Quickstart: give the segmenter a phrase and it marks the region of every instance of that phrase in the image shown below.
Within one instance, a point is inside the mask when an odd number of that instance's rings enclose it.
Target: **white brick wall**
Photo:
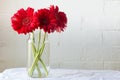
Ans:
[[[28,36],[20,35],[13,31],[10,24],[10,17],[19,9],[23,7],[25,8],[29,6],[34,8],[37,9],[43,7],[47,7],[52,4],[58,5],[61,8],[59,9],[66,12],[68,17],[68,26],[65,31],[64,33],[59,34],[55,33],[51,35],[50,34],[51,46],[51,66],[53,67],[68,68],[91,69],[107,69],[120,70],[120,0],[68,0],[46,0],[48,1],[42,0],[31,0],[33,1],[27,0],[10,0],[12,1],[6,0],[1,0],[0,7],[0,27],[1,25],[0,32],[0,71],[1,71],[7,68],[16,67],[22,67],[26,65],[26,59],[27,55],[26,51],[27,39]]]

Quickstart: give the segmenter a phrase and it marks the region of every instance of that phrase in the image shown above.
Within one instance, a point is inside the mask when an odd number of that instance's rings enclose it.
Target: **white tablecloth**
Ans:
[[[12,69],[8,69],[6,70],[2,73],[0,73],[0,80],[120,80],[120,73],[119,71],[107,70],[80,70],[64,69],[52,69],[51,68],[50,73],[48,77],[49,78],[41,78],[43,79],[33,78],[35,79],[28,77],[28,76],[25,68],[14,68]]]

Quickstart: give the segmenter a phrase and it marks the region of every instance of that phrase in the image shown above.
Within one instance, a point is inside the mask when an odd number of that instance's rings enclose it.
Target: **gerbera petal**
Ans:
[[[59,18],[62,22],[62,23],[66,24],[67,22],[67,18],[65,13],[63,12],[59,12],[58,14]]]
[[[34,9],[33,9],[29,7],[28,6],[27,10],[24,10],[22,7],[21,9],[17,11],[18,12],[14,14],[11,18],[12,26],[14,30],[18,32],[18,34],[26,34],[35,30],[38,26],[34,25],[30,25],[33,24],[34,24],[34,19],[33,21],[34,17]]]
[[[58,6],[53,6],[53,4],[50,8],[50,13],[52,16],[53,17],[54,15],[56,22],[55,21],[56,25],[55,28],[56,32],[59,32],[64,31],[65,28],[67,23],[67,18],[65,13],[61,11],[60,12]]]
[[[26,12],[28,15],[29,16],[33,16],[34,10],[33,8],[28,7],[26,11]]]

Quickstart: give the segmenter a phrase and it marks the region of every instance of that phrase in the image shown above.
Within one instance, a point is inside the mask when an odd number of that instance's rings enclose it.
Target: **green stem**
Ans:
[[[41,58],[39,58],[40,61],[46,73],[46,76],[48,76],[48,71],[46,67],[46,66]]]
[[[28,73],[31,77],[33,74],[33,72],[38,61],[38,58],[39,54],[37,54],[34,59],[32,66],[29,68]]]
[[[44,48],[45,45],[46,33],[44,34],[44,38],[42,43],[42,45],[39,51],[40,52],[40,57],[42,55],[44,49],[41,49]],[[42,51],[41,50],[42,50]],[[41,51],[41,52],[40,51]]]
[[[41,30],[39,30],[38,37],[38,42],[37,53],[39,50],[40,44],[41,34]],[[37,62],[37,66],[38,76],[41,77],[42,75],[42,74],[38,65],[38,64]]]
[[[46,34],[45,32],[44,37],[41,49],[40,51],[41,51],[39,59],[46,73],[46,76],[48,76],[48,71],[45,64],[41,58],[40,58],[44,50],[45,44]]]
[[[34,43],[30,43],[32,44],[32,49],[34,54],[33,54],[35,58],[36,54],[36,49]]]
[[[33,34],[32,39],[35,44],[35,42],[34,31],[33,33],[32,31],[32,36]]]
[[[34,44],[35,40],[34,42],[34,33],[32,33],[32,38],[33,42],[32,43],[32,48],[34,57],[34,59],[37,53],[37,51]],[[36,67],[38,72],[38,76],[41,77],[41,71],[40,71],[38,63],[36,63]],[[29,75],[32,76],[33,74],[33,70],[34,72],[35,67],[31,67],[33,68],[29,69]]]
[[[38,62],[36,65],[38,73],[38,76],[41,77],[42,75],[42,74],[39,67]]]
[[[40,45],[41,33],[41,29],[38,34],[38,51],[39,49]]]

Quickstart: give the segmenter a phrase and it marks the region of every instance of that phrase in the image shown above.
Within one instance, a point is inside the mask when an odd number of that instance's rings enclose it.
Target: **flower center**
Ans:
[[[29,17],[27,17],[22,20],[22,24],[28,26],[30,24],[31,20]]]
[[[49,24],[49,20],[47,19],[41,19],[42,26],[43,25],[48,25]]]
[[[43,20],[43,24],[46,24],[47,22],[47,20]]]

